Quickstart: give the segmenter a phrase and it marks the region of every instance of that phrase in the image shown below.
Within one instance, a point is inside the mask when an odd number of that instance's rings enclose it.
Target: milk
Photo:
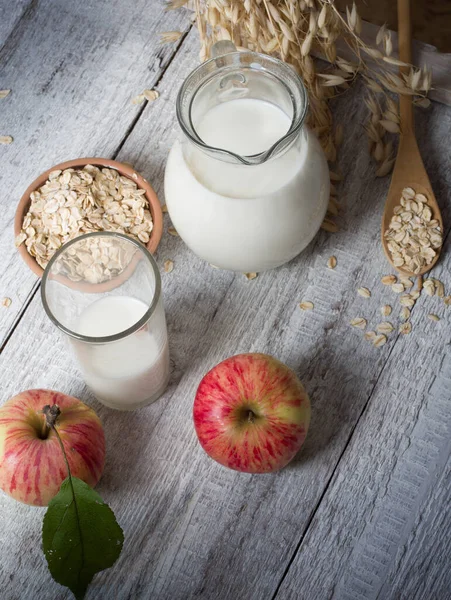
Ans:
[[[329,192],[328,168],[322,151],[314,135],[304,128],[295,142],[286,152],[258,165],[233,164],[207,154],[187,140],[175,142],[168,157],[165,178],[165,191],[166,201],[173,224],[187,245],[198,255],[218,267],[244,272],[260,271],[281,265],[296,256],[311,240],[319,229],[327,207]],[[204,114],[195,126],[200,138],[211,147],[226,149],[242,156],[247,156],[265,151],[286,134],[291,124],[291,119],[277,106],[261,100],[245,98],[227,101],[213,107]]]
[[[159,327],[165,331],[157,336],[146,324],[138,331],[115,342],[89,344],[72,340],[80,365],[83,376],[87,384],[101,401],[108,406],[124,410],[133,409],[148,403],[150,399],[158,397],[166,387],[169,375],[169,356],[166,329]],[[74,326],[74,331],[80,335],[92,337],[103,337],[118,334],[131,327],[144,316],[149,307],[143,301],[127,296],[105,296],[86,307],[79,316]]]

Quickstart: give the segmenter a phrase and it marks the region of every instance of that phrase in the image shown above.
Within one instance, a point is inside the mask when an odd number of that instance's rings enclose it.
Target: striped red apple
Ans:
[[[310,401],[300,381],[292,370],[275,358],[264,354],[251,353],[233,356],[223,361],[206,374],[199,385],[194,402],[193,413],[195,429],[201,445],[210,457],[228,468],[250,473],[267,473],[283,468],[296,454],[305,440],[310,420]]]
[[[42,410],[45,405],[57,405],[61,412],[57,421],[57,428],[67,456],[72,475],[81,479],[91,486],[95,486],[103,471],[105,456],[105,440],[102,425],[94,410],[75,398],[52,390],[36,389],[23,392],[12,398],[0,407],[0,488],[15,499],[25,503],[45,507],[58,492],[62,482],[69,474],[56,434],[47,426]]]

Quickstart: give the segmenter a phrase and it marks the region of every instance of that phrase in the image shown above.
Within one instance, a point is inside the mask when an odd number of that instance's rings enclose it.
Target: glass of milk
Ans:
[[[120,233],[97,232],[80,236],[69,242],[57,251],[46,267],[42,280],[41,295],[46,313],[56,326],[68,336],[84,379],[97,398],[108,407],[121,410],[131,410],[142,407],[156,400],[165,390],[169,377],[169,355],[166,322],[161,292],[161,279],[155,260],[143,245]]]
[[[221,41],[214,45],[212,58],[193,71],[181,86],[177,101],[177,115],[183,134],[174,144],[168,157],[165,174],[165,198],[172,222],[185,243],[199,256],[217,267],[244,272],[257,272],[279,266],[293,258],[308,245],[319,229],[326,211],[329,197],[329,172],[324,154],[315,136],[304,124],[308,106],[308,98],[303,82],[290,66],[272,57],[248,51],[238,52],[231,42]]]

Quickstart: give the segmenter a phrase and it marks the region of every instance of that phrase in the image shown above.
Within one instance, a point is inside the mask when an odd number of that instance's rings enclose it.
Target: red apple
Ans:
[[[252,473],[266,473],[281,469],[295,456],[305,439],[310,421],[310,401],[301,383],[293,371],[275,358],[262,354],[242,354],[228,358],[216,366],[204,376],[197,390],[193,410],[195,429],[201,445],[212,458],[224,466],[240,471]]]
[[[72,475],[81,479],[91,486],[96,485],[103,471],[105,455],[105,442],[103,429],[99,419],[94,411],[78,399],[50,390],[37,389],[24,391],[12,398],[0,407],[0,488],[15,499],[25,503],[44,507],[57,493],[63,480],[69,475],[62,451],[54,431],[46,426],[45,418],[42,410],[45,405],[57,405],[61,412],[56,422],[56,427],[65,449]]]

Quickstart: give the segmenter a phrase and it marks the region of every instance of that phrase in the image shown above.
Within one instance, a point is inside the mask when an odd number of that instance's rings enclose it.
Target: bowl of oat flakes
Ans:
[[[163,217],[159,200],[149,183],[129,165],[108,159],[96,158],[81,158],[60,163],[44,172],[27,188],[17,207],[14,224],[15,242],[21,257],[35,274],[42,276],[45,267],[52,256],[62,245],[81,234],[102,231],[123,233],[143,243],[151,253],[155,252],[161,239],[163,228]]]

